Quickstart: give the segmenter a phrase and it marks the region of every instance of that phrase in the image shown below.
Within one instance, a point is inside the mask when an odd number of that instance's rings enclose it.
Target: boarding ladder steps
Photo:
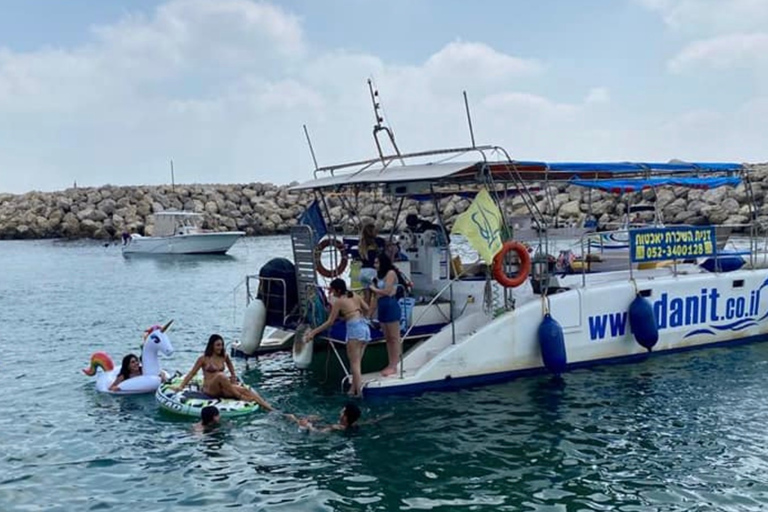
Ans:
[[[292,227],[290,231],[296,275],[299,307],[302,320],[307,317],[308,307],[312,302],[317,284],[317,276],[315,268],[315,237],[312,228],[306,225],[298,225]]]

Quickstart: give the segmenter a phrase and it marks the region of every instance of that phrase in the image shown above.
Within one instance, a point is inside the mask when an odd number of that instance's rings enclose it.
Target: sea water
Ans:
[[[640,363],[571,372],[558,382],[544,376],[465,391],[361,401],[364,418],[385,418],[350,434],[307,434],[275,413],[224,422],[213,434],[194,433],[191,421],[161,413],[152,396],[120,397],[96,394],[93,380],[81,374],[92,352],[102,350],[118,360],[127,352],[137,353],[143,328],[174,319],[169,335],[177,352],[161,362],[166,369],[186,371],[202,351],[210,333],[220,332],[229,343],[239,335],[245,299],[244,278],[274,256],[290,256],[290,241],[285,237],[241,239],[227,257],[122,257],[118,246],[89,242],[0,242],[0,511],[73,510],[257,510],[623,510],[763,510],[768,502],[768,343],[659,357]],[[239,374],[281,410],[334,420],[345,401],[335,384],[293,369],[289,354],[276,354],[251,363],[235,362]]]

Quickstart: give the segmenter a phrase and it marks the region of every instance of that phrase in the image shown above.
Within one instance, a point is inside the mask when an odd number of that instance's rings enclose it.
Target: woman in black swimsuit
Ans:
[[[244,401],[256,402],[267,411],[271,411],[272,407],[257,393],[248,388],[237,384],[237,378],[233,364],[225,349],[223,338],[217,334],[212,334],[209,339],[204,354],[198,358],[195,364],[179,386],[172,388],[176,390],[183,389],[201,368],[203,372],[203,392],[207,395],[217,398],[233,398]],[[228,380],[225,374],[225,368],[229,370],[230,376]]]

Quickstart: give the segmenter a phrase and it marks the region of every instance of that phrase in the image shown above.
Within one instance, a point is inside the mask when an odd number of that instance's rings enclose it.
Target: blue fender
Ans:
[[[548,312],[544,317],[538,329],[538,338],[543,361],[546,368],[551,372],[557,375],[565,371],[567,364],[567,359],[563,331],[561,326]]]
[[[643,347],[650,352],[658,341],[659,337],[657,322],[654,313],[653,308],[649,300],[638,294],[629,306],[629,318],[631,330],[637,342]]]

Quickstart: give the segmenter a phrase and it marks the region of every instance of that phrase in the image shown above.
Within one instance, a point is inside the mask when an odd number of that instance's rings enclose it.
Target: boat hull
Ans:
[[[549,296],[549,313],[562,325],[568,369],[641,360],[651,355],[666,354],[703,348],[768,340],[768,270],[743,270],[717,274],[704,272],[676,276],[669,270],[658,269],[636,274],[636,289],[629,280],[607,280]],[[536,332],[544,316],[541,300],[532,300],[494,319],[465,319],[466,326],[456,325],[460,334],[453,343],[450,334],[444,330],[417,346],[405,355],[401,375],[384,379],[374,374],[364,375],[364,391],[367,395],[414,393],[430,390],[449,389],[505,381],[521,376],[547,373]],[[638,290],[653,306],[660,338],[651,353],[635,340],[629,320],[629,307]]]
[[[237,230],[236,232],[204,233],[177,235],[166,237],[146,237],[134,236],[122,249],[123,254],[225,254],[234,244],[240,238],[246,234]]]

